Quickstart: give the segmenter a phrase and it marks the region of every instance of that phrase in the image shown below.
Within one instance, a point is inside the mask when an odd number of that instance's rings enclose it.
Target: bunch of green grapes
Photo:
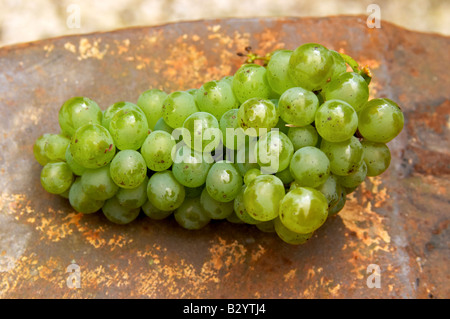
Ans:
[[[45,133],[37,139],[33,149],[36,160],[43,166],[40,177],[42,186],[47,192],[67,198],[75,211],[86,214],[101,212],[108,221],[118,224],[130,224],[140,215],[157,220],[173,217],[181,227],[191,230],[202,229],[212,220],[252,225],[264,232],[276,234],[284,242],[295,245],[305,243],[329,218],[344,209],[347,195],[358,187],[367,177],[380,175],[390,166],[391,154],[387,144],[401,132],[404,124],[404,115],[396,103],[386,98],[369,98],[370,70],[360,67],[352,58],[315,43],[306,43],[293,50],[278,50],[261,57],[249,51],[247,60],[231,75],[205,83],[198,88],[168,92],[158,89],[149,89],[138,96],[135,103],[121,100],[102,110],[96,102],[86,97],[73,97],[61,106],[59,113],[60,133]]]

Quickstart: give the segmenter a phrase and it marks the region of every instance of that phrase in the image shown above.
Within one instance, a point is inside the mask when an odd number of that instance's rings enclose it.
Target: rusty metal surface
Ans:
[[[449,298],[449,238],[450,146],[449,38],[437,35],[414,33],[384,22],[381,29],[367,29],[364,17],[332,17],[315,19],[237,19],[190,22],[147,28],[134,28],[105,33],[64,37],[0,48],[0,298]],[[155,87],[168,91],[198,87],[206,81],[219,78],[235,71],[243,60],[235,54],[250,44],[257,53],[265,53],[277,48],[293,49],[304,42],[316,42],[351,55],[361,64],[370,66],[374,74],[371,96],[391,98],[399,103],[405,113],[405,129],[389,146],[392,153],[391,167],[382,176],[368,179],[349,199],[343,211],[324,225],[305,246],[292,246],[285,244],[271,234],[262,233],[253,226],[214,222],[201,231],[185,231],[172,220],[154,221],[142,217],[126,227],[109,224],[102,214],[84,215],[74,212],[65,199],[45,193],[39,183],[40,165],[33,159],[32,146],[38,136],[47,132],[58,132],[57,111],[66,99],[78,95],[89,96],[104,108],[120,100],[136,101],[140,92]],[[68,289],[66,269],[73,261],[81,268],[81,289]],[[368,264],[378,264],[381,270],[381,288],[367,288]]]

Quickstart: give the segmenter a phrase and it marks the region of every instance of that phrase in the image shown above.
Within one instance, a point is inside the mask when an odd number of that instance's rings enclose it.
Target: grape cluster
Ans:
[[[352,58],[315,43],[306,43],[293,50],[277,50],[263,57],[255,55],[248,49],[248,60],[232,75],[205,83],[200,88],[168,93],[158,89],[151,89],[142,93],[135,103],[117,102],[102,111],[96,102],[86,97],[74,97],[64,102],[59,112],[60,134],[43,134],[36,141],[33,149],[36,160],[43,166],[40,178],[43,188],[50,193],[65,196],[76,211],[86,214],[101,211],[109,221],[119,224],[131,223],[142,212],[150,218],[159,220],[172,216],[181,227],[192,230],[202,228],[214,219],[253,225],[264,232],[274,232],[284,241],[291,244],[305,243],[327,219],[343,209],[347,195],[356,189],[367,177],[380,175],[389,167],[391,156],[387,143],[399,134],[404,124],[403,114],[396,102],[383,98],[369,99],[370,70],[359,67]]]

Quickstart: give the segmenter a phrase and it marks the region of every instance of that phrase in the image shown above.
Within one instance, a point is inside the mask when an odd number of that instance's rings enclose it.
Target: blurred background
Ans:
[[[229,17],[308,16],[351,15],[361,14],[368,16],[371,12],[367,11],[369,4],[377,4],[380,9],[381,21],[388,21],[412,30],[450,35],[450,0],[370,0],[366,1],[344,0],[322,0],[318,1],[302,0],[143,0],[112,0],[108,1],[88,0],[0,0],[0,46],[17,43],[70,34],[87,33],[97,31],[106,31],[133,26],[150,26],[180,21]]]

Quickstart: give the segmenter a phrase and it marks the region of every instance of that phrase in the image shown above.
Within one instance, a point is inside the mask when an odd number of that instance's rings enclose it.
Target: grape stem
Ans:
[[[258,60],[263,61],[263,66],[267,66],[268,62],[269,62],[272,55],[272,53],[269,53],[264,56],[262,56],[252,51],[252,47],[248,46],[244,49],[247,53],[238,52],[237,55],[241,57],[247,57],[247,59],[243,62],[249,64],[254,63]]]
[[[356,61],[351,57],[350,56],[343,53],[339,53],[346,63],[351,67],[354,72],[359,74],[364,78],[368,85],[369,84],[370,84],[372,76],[372,74],[368,66],[360,67]]]

